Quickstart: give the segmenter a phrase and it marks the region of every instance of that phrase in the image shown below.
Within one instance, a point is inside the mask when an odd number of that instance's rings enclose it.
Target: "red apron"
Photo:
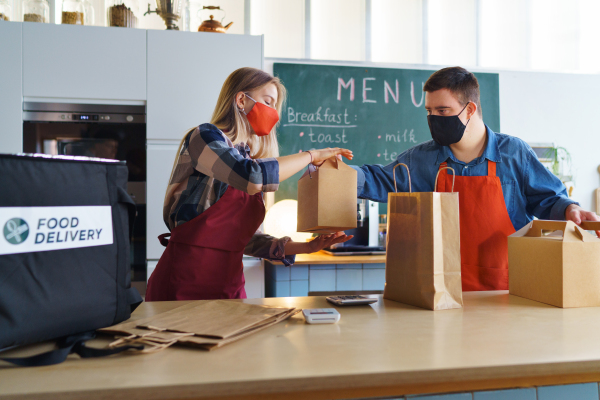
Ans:
[[[508,258],[507,237],[515,231],[509,216],[505,203],[500,180],[496,175],[496,163],[488,160],[488,176],[456,176],[454,191],[459,193],[460,230],[461,252],[462,291],[508,290]],[[452,171],[446,169],[446,173],[440,173],[439,182],[437,190],[441,192],[448,192],[452,190]],[[448,166],[445,162],[440,165],[440,169]]]
[[[251,195],[229,186],[224,195],[214,204],[198,216],[189,221],[174,228],[171,233],[159,236],[159,240],[166,248],[148,282],[146,301],[196,300],[246,298],[242,259],[243,250],[264,220],[265,210],[261,192]]]

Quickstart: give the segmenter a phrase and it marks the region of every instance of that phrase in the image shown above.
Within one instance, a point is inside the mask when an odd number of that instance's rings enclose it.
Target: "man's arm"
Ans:
[[[583,221],[600,221],[600,218],[593,212],[586,211],[580,207],[578,203],[568,197],[566,189],[563,183],[546,168],[539,161],[531,150],[527,157],[527,163],[525,179],[526,184],[525,189],[525,193],[527,197],[527,208],[532,214],[541,219],[562,220],[569,220],[579,224]],[[600,230],[597,232],[600,237]]]
[[[397,160],[385,166],[380,164],[357,166],[352,166],[357,172],[357,197],[371,200],[382,203],[387,203],[389,192],[394,192],[393,168],[398,164]],[[406,169],[401,166],[396,169],[396,181],[398,192],[408,192],[408,178]]]

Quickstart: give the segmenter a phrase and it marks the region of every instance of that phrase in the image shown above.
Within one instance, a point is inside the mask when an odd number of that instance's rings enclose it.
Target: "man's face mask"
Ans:
[[[427,118],[429,127],[433,140],[438,144],[444,146],[448,146],[459,142],[462,138],[467,125],[463,124],[459,117],[459,116],[466,108],[469,103],[468,102],[458,115],[450,116],[428,115]],[[468,125],[470,119],[467,122]]]

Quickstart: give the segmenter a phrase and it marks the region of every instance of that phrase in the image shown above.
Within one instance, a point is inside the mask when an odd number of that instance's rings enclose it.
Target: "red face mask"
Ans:
[[[277,110],[255,100],[246,94],[245,95],[255,103],[250,112],[246,114],[248,120],[255,133],[259,136],[264,136],[268,135],[279,120],[279,116]]]

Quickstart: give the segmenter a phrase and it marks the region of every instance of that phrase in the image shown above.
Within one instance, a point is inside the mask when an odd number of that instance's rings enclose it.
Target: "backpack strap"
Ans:
[[[141,350],[145,347],[142,345],[127,345],[119,347],[104,349],[91,348],[86,346],[85,341],[95,338],[95,331],[67,336],[58,340],[57,345],[58,349],[28,357],[16,358],[0,358],[0,360],[21,366],[43,366],[59,364],[66,360],[67,356],[72,353],[76,353],[83,358],[91,358],[108,356],[132,349]]]

